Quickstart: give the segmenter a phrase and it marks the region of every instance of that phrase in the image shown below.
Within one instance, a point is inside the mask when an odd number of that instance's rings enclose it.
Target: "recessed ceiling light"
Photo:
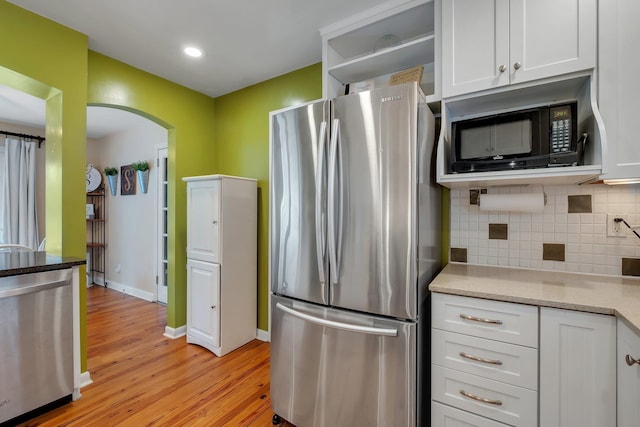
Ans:
[[[184,48],[184,53],[189,56],[192,57],[197,58],[202,56],[203,54],[202,50],[199,50],[201,49],[194,47],[190,46]]]

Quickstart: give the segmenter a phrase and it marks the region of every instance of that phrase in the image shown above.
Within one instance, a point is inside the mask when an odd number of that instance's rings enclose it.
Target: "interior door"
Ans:
[[[168,292],[168,205],[168,168],[167,170],[168,160],[167,147],[156,149],[157,183],[157,248],[156,275],[157,301],[161,303],[167,304]]]
[[[288,110],[272,115],[270,156],[271,166],[270,199],[271,218],[270,227],[270,286],[272,292],[326,305],[328,300],[327,267],[325,248],[326,224],[325,214],[326,138],[328,102],[318,102]]]

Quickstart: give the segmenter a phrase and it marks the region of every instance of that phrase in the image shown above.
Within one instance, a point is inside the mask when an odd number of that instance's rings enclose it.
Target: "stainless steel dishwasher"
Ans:
[[[18,275],[0,278],[0,423],[15,419],[37,409],[53,406],[70,400],[73,392],[73,334],[71,269],[66,269]]]

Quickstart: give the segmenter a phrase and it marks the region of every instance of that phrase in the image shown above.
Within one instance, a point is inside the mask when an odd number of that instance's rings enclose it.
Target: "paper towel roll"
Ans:
[[[544,193],[522,193],[518,194],[481,194],[479,201],[480,210],[487,211],[501,211],[524,212],[542,212],[544,209],[545,201],[545,197]]]

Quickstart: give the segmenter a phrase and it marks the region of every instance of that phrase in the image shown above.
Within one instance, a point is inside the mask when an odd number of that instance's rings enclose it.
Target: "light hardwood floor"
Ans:
[[[24,426],[271,426],[272,412],[270,408],[269,379],[269,344],[256,340],[221,358],[198,346],[186,344],[185,338],[172,340],[162,336],[166,322],[166,309],[162,305],[148,302],[105,288],[94,286],[88,289],[87,305],[88,353],[88,369],[94,383],[81,389],[82,398],[21,425]]]

